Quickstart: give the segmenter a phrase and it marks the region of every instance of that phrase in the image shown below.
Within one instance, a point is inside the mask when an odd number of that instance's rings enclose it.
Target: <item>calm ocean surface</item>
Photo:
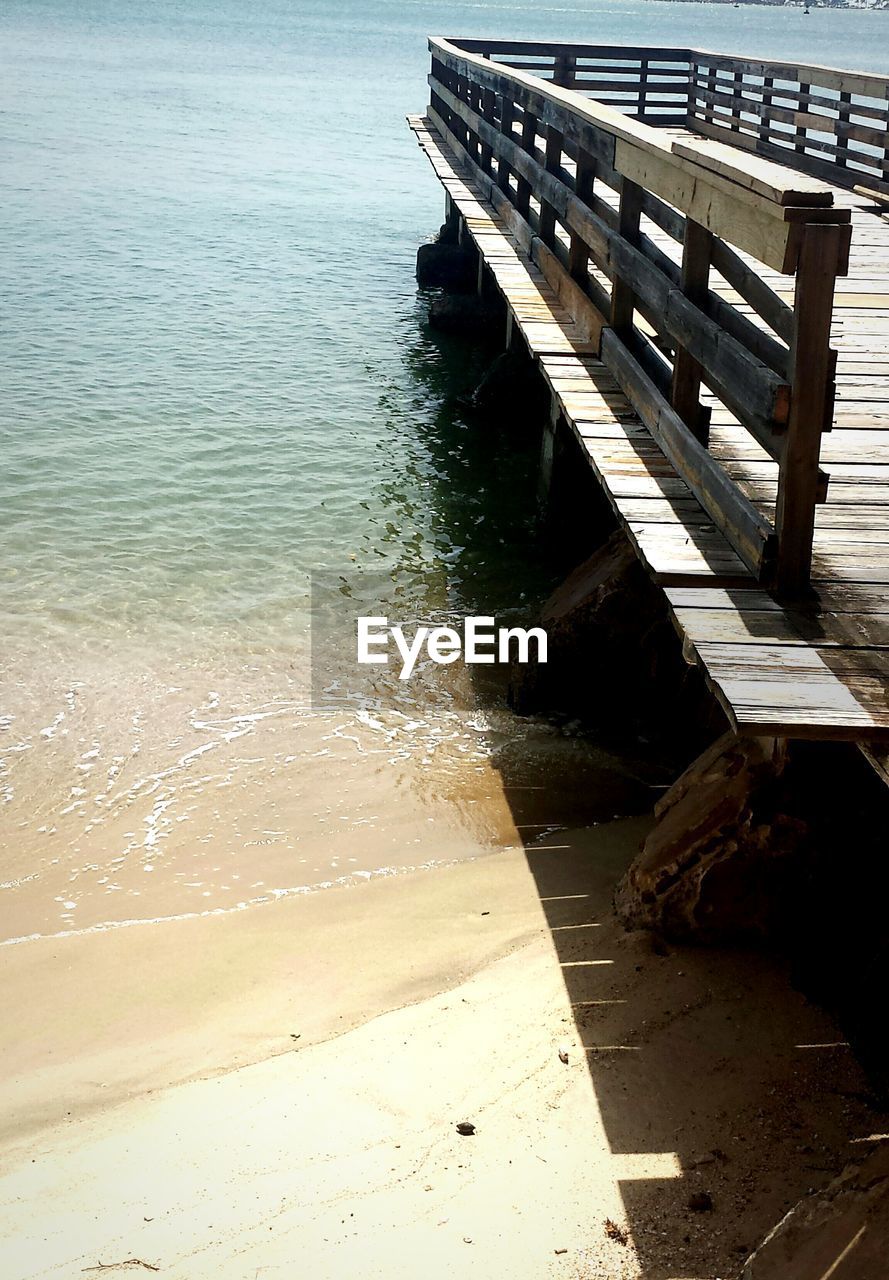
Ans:
[[[889,71],[889,13],[580,0],[569,6],[434,3],[201,0],[6,0],[1,15],[0,139],[3,216],[0,461],[0,940],[244,905],[341,879],[467,856],[518,839],[502,789],[504,756],[530,787],[553,772],[598,777],[580,743],[483,707],[459,675],[430,681],[395,710],[318,716],[308,704],[307,671],[309,573],[321,570],[348,595],[382,579],[409,610],[521,609],[549,580],[535,529],[532,454],[474,434],[452,407],[472,378],[467,355],[428,336],[413,276],[415,249],[441,221],[441,191],[402,120],[426,104],[427,33],[682,43]],[[593,811],[617,808],[605,769]],[[566,818],[555,798],[548,821]]]

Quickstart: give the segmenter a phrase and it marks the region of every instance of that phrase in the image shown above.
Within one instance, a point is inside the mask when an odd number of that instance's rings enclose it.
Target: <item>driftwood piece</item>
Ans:
[[[616,889],[615,910],[627,928],[648,928],[672,939],[710,943],[753,939],[768,936],[788,866],[806,833],[805,822],[781,811],[780,781],[784,759],[781,743],[771,738],[738,737],[728,732],[693,762],[655,807],[656,822],[640,853]]]

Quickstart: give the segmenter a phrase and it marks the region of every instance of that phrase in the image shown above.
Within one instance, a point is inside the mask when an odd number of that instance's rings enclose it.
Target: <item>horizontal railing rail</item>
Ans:
[[[835,277],[846,270],[850,229],[848,211],[832,207],[832,191],[815,180],[705,139],[679,139],[566,86],[576,77],[577,46],[533,46],[552,62],[548,83],[527,67],[508,66],[496,57],[532,62],[527,45],[516,55],[517,42],[471,42],[432,38],[429,115],[444,136],[485,180],[498,210],[576,319],[581,321],[653,437],[734,548],[759,577],[789,595],[804,590],[810,574],[815,504],[826,495],[826,478],[819,470],[820,435],[832,423],[835,358],[829,343]],[[774,514],[761,511],[708,449],[710,412],[701,398],[703,386],[779,467]],[[763,266],[787,278],[786,287],[773,288],[763,277]]]

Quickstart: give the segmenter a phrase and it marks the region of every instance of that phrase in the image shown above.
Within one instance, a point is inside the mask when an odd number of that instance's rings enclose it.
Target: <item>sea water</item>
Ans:
[[[594,0],[565,5],[293,0],[6,0],[0,15],[3,215],[0,462],[0,942],[238,908],[319,887],[475,855],[566,819],[562,781],[585,778],[580,816],[605,816],[625,802],[584,744],[542,722],[520,722],[453,668],[372,704],[345,699],[320,708],[310,680],[312,590],[348,600],[388,595],[406,616],[528,610],[553,581],[535,513],[534,443],[478,428],[458,406],[479,370],[470,350],[429,333],[413,273],[416,248],[441,221],[442,194],[403,121],[425,106],[428,33],[683,44],[889,70],[889,14]],[[516,792],[543,793],[534,825],[517,820]]]

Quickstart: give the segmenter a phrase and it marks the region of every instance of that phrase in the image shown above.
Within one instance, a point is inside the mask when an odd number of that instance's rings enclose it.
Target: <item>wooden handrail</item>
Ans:
[[[790,596],[805,590],[810,570],[815,504],[825,496],[826,480],[818,466],[821,432],[832,422],[834,361],[829,334],[835,276],[844,272],[850,231],[848,210],[833,208],[831,189],[780,165],[744,156],[714,141],[676,138],[572,89],[582,59],[637,56],[641,64],[695,56],[693,51],[495,41],[457,41],[431,37],[430,116],[444,134],[490,182],[498,207],[568,307],[600,341],[601,353],[653,436],[729,541],[760,579]],[[774,521],[757,509],[707,449],[709,412],[700,400],[703,384],[780,466]],[[792,309],[763,279],[758,263],[797,279]],[[549,61],[550,80],[491,59],[497,53],[528,62],[534,54]],[[711,274],[718,272],[753,309],[757,322],[711,288]],[[645,229],[649,221],[682,246],[681,260],[674,259]]]
[[[810,83],[839,91],[847,90],[856,95],[889,98],[889,75],[834,67],[825,65],[755,59],[746,59],[709,50],[691,49],[682,51],[694,58],[705,58],[715,65],[752,74],[767,75],[777,79],[801,79]]]
[[[466,52],[480,54],[498,64],[549,78],[555,58],[569,56],[575,61],[575,73],[568,87],[652,124],[679,124],[846,187],[861,187],[878,195],[889,195],[889,75],[812,64],[751,59],[697,48],[632,45],[610,45],[461,38],[450,43]]]

